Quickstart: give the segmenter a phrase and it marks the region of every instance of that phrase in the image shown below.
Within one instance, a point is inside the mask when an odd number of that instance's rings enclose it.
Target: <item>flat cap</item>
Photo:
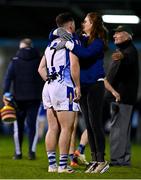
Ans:
[[[115,32],[123,32],[124,31],[128,33],[132,36],[133,36],[133,33],[129,27],[121,25],[120,25],[116,28],[112,30]]]

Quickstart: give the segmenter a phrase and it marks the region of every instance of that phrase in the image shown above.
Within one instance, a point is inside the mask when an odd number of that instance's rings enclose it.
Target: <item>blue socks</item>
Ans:
[[[75,154],[69,154],[70,161],[73,161],[74,155]]]
[[[57,166],[56,159],[56,153],[54,152],[47,152],[48,159],[49,163],[49,166]]]
[[[77,149],[80,153],[80,154],[84,154],[85,146],[86,145],[80,144],[79,145]]]
[[[68,155],[69,154],[61,154],[59,160],[59,166],[63,169],[67,167]]]

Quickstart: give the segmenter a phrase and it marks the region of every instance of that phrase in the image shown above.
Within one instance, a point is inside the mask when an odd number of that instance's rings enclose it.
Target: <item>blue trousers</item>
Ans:
[[[14,135],[15,149],[15,153],[18,154],[22,154],[22,145],[23,141],[24,129],[25,122],[26,120],[28,134],[29,144],[29,153],[34,152],[35,152],[36,148],[37,140],[38,140],[37,133],[37,120],[36,122],[39,107],[40,105],[40,100],[35,100],[31,101],[17,101],[17,120],[14,124]]]

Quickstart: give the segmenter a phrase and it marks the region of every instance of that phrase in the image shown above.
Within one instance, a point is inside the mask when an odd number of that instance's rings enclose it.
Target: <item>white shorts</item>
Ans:
[[[53,107],[56,111],[62,110],[71,111],[79,111],[78,104],[74,102],[73,103],[74,93],[74,88],[72,87],[70,87],[62,83],[60,83],[56,80],[55,80],[49,84],[46,82],[43,89],[42,96],[43,104],[45,109]]]

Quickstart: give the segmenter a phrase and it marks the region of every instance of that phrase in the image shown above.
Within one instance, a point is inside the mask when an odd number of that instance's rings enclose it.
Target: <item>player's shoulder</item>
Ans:
[[[56,47],[57,44],[61,42],[61,39],[59,38],[57,38],[52,41],[47,45],[46,50],[51,48],[52,47]]]
[[[54,46],[55,43],[55,45],[61,42],[61,39],[59,38],[54,39],[51,43],[51,47]]]

